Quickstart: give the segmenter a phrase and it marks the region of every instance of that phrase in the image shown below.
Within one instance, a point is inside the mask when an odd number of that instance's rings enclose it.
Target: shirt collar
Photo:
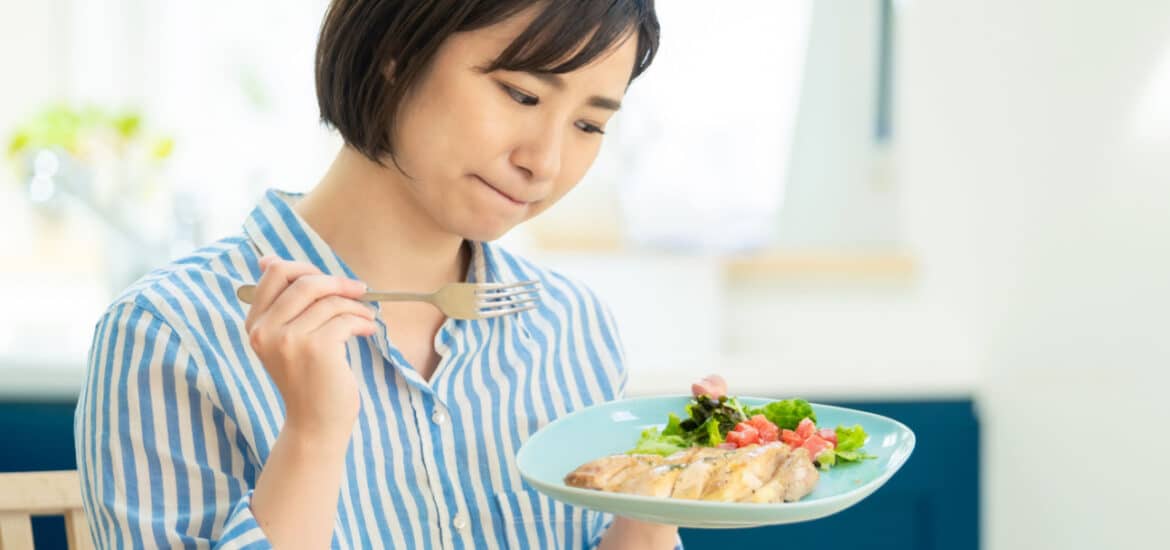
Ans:
[[[269,189],[245,221],[243,231],[262,256],[271,255],[287,260],[310,263],[326,274],[357,278],[344,262],[293,208],[304,194]],[[470,241],[472,257],[467,276],[468,282],[505,282],[499,276],[499,272],[490,265],[493,254],[486,243]]]

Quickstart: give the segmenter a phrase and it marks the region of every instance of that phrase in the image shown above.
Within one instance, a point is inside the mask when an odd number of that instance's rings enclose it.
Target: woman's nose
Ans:
[[[561,155],[564,136],[562,130],[548,129],[533,135],[513,151],[512,161],[515,166],[525,173],[529,180],[538,182],[554,180],[559,173],[561,166]]]

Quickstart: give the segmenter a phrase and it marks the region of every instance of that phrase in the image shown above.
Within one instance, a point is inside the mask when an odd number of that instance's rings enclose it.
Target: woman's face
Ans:
[[[495,240],[514,226],[549,208],[579,182],[599,152],[605,126],[613,115],[626,90],[636,54],[636,40],[633,36],[590,64],[570,73],[555,75],[500,71],[485,74],[479,68],[488,66],[526,27],[532,14],[521,14],[491,27],[453,35],[443,43],[429,68],[403,103],[394,137],[398,163],[408,177],[402,179],[416,203],[443,230],[475,241]]]

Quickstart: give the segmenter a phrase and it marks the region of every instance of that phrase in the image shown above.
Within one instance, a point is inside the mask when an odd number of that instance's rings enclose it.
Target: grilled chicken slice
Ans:
[[[595,460],[581,466],[566,476],[565,483],[570,486],[599,489],[608,485],[613,477],[638,462],[632,455],[612,455]]]
[[[716,466],[717,459],[712,457],[698,459],[685,466],[678,474],[671,496],[675,498],[697,500],[702,496],[703,489]]]
[[[655,455],[629,455],[633,462],[630,466],[613,475],[605,484],[597,488],[612,492],[629,492],[637,486],[637,482],[649,474],[657,466],[663,464],[663,457]]]
[[[776,476],[785,489],[784,500],[788,502],[796,502],[814,490],[819,477],[819,473],[804,448],[800,448],[790,453],[788,457],[778,471]]]
[[[748,502],[763,503],[799,500],[814,489],[820,475],[804,449],[792,450],[781,442],[730,450],[711,448],[692,448],[667,457],[652,455],[616,455],[602,458],[583,465],[566,476],[565,483],[571,486],[651,496],[731,502]]]
[[[616,491],[620,492],[648,496],[671,497],[676,479],[685,465],[677,464],[664,464],[653,467],[643,475],[628,477]]]
[[[745,447],[727,455],[723,461],[718,463],[704,488],[701,499],[713,501],[734,502],[745,500],[774,476],[783,459],[787,454],[788,447],[782,443],[773,443],[762,446],[754,445]]]
[[[764,503],[785,501],[792,502],[799,500],[812,491],[819,478],[819,472],[808,458],[807,451],[800,449],[793,451],[785,446],[785,450],[777,456],[778,460],[774,473],[757,489],[750,495],[744,498],[742,502]]]

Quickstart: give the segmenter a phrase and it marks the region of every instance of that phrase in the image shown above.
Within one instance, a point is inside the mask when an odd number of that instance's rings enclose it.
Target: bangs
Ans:
[[[567,73],[587,65],[625,40],[632,37],[637,39],[637,51],[630,81],[645,71],[652,61],[658,48],[658,22],[654,14],[653,0],[612,0],[606,1],[550,0],[545,2],[544,8],[527,27],[484,71],[501,70],[544,73]],[[524,7],[522,2],[500,2],[492,12],[469,16],[464,30],[471,30],[492,24],[516,14]]]

